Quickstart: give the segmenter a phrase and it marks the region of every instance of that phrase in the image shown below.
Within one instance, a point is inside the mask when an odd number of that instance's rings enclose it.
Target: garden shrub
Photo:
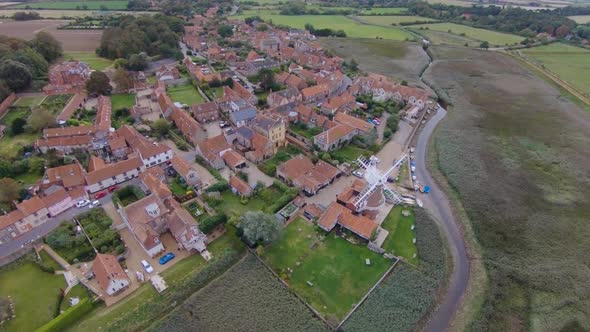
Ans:
[[[228,219],[226,215],[224,214],[217,214],[219,215],[210,216],[205,218],[200,222],[199,223],[199,227],[202,232],[208,234],[212,231],[219,225],[224,224],[226,223]]]
[[[85,298],[76,305],[68,309],[63,313],[59,315],[35,331],[38,332],[54,332],[62,331],[80,320],[80,318],[93,309],[93,303],[87,298]],[[59,310],[59,306],[57,306],[57,310]]]
[[[227,181],[223,180],[224,181],[220,181],[208,187],[205,191],[208,192],[221,192],[225,191],[229,189],[229,185]]]

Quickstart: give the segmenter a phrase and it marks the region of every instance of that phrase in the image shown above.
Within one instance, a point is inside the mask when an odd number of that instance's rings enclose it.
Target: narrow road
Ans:
[[[445,194],[439,187],[426,168],[426,154],[430,137],[437,125],[446,115],[446,110],[439,106],[436,114],[427,122],[418,139],[415,156],[417,177],[430,186],[431,190],[429,194],[420,194],[419,198],[423,201],[424,207],[436,217],[443,233],[446,237],[448,245],[454,264],[454,268],[448,282],[446,292],[436,311],[432,314],[426,327],[425,331],[442,331],[447,329],[460,305],[468,284],[470,266],[462,233],[457,224],[449,202]]]

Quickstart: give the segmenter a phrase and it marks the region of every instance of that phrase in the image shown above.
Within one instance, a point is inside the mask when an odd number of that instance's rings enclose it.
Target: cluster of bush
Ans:
[[[142,189],[138,187],[133,185],[129,185],[115,191],[112,196],[112,200],[115,206],[119,205],[126,206],[145,197],[146,196]]]
[[[76,305],[71,307],[64,312],[58,315],[58,316],[39,328],[36,332],[54,332],[63,331],[77,322],[87,313],[91,311],[94,307],[93,303],[91,302],[89,298],[84,298]],[[61,307],[58,305],[57,310]]]
[[[304,304],[300,301],[265,268],[254,256],[250,256],[241,261],[219,278],[212,282],[210,286],[194,294],[162,320],[155,323],[152,327],[154,331],[181,331],[185,330],[206,331],[233,331],[237,330],[258,331],[328,331],[327,327],[322,324]]]
[[[337,37],[341,37],[343,38],[347,36],[345,32],[342,30],[335,30],[327,28],[317,29],[311,24],[306,22],[305,26],[305,30],[309,31],[312,34],[319,37],[327,37],[332,36]]]
[[[286,205],[291,201],[296,198],[300,191],[296,188],[289,187],[283,183],[277,180],[273,181],[273,186],[280,190],[284,194],[277,199],[275,198],[274,202],[269,206],[267,210],[273,213],[275,213],[282,209]]]
[[[205,218],[199,222],[199,227],[202,232],[206,234],[209,234],[218,226],[226,223],[228,219],[226,215],[224,214],[217,214],[219,215],[210,216]]]

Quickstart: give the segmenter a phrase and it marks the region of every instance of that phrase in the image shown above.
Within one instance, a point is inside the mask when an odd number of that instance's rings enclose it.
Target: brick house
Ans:
[[[194,117],[198,122],[202,123],[206,123],[219,120],[219,109],[217,103],[213,102],[207,102],[205,103],[197,104],[190,106]]]

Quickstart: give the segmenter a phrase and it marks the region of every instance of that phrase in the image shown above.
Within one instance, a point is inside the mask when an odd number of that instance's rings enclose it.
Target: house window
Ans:
[[[113,175],[112,180],[116,180],[116,176],[114,176]]]

